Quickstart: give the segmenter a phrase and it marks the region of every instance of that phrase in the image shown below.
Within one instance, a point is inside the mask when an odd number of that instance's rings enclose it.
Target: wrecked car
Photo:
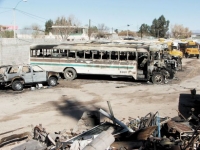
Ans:
[[[57,84],[58,79],[60,78],[59,73],[51,71],[46,71],[40,67],[36,65],[9,65],[5,66],[0,66],[0,85],[6,87],[12,87],[12,89],[16,91],[20,91],[23,90],[24,85],[30,84],[28,85],[43,83],[48,83],[49,86],[56,86]]]

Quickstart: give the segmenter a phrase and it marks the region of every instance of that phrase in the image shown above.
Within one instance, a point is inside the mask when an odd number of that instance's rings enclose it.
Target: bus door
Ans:
[[[148,60],[148,53],[146,52],[138,52],[137,65],[137,78],[139,79],[143,79],[147,78],[147,74]],[[157,57],[157,55],[154,56]]]

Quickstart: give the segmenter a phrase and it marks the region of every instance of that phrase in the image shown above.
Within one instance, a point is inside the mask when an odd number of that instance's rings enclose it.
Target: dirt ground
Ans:
[[[200,63],[200,59],[191,58],[189,59],[183,59],[183,71],[177,72],[175,79],[171,80],[166,84],[160,85],[155,85],[141,81],[134,81],[131,79],[112,79],[108,77],[104,78],[96,76],[78,76],[78,79],[72,81],[60,80],[57,87],[43,89],[31,91],[30,87],[26,87],[23,92],[14,92],[12,89],[0,90],[0,133],[8,131],[22,127],[26,127],[30,125],[34,126],[40,124],[42,124],[46,129],[46,131],[51,132],[60,131],[64,129],[69,130],[74,127],[84,111],[91,110],[95,110],[101,108],[107,110],[107,101],[110,101],[115,117],[122,121],[123,118],[143,116],[150,112],[154,112],[159,111],[159,115],[173,117],[177,115],[179,96],[182,93],[190,93],[191,89],[196,88],[198,94],[200,94]]]

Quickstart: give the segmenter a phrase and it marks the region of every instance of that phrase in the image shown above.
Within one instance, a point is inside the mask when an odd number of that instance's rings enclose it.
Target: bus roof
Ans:
[[[136,51],[136,49],[134,48],[118,47],[110,46],[102,46],[104,45],[100,46],[98,46],[92,45],[94,46],[86,45],[59,45],[53,48],[56,49],[64,49],[68,50],[66,49],[79,51],[86,50],[93,50],[108,51]]]
[[[51,49],[59,44],[33,44],[35,45],[30,45],[30,49],[32,50],[37,49]]]
[[[80,51],[85,50],[92,50],[109,51],[134,51],[143,52],[147,52],[147,50],[149,46],[148,44],[144,45],[140,44],[126,44],[122,43],[118,44],[114,43],[99,43],[81,42],[76,42],[78,43],[73,42],[71,43],[53,44],[35,44],[30,46],[31,51],[32,50],[47,49],[67,49]]]

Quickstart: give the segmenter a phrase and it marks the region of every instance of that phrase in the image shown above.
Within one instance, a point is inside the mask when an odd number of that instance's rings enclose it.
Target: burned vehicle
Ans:
[[[156,68],[161,70],[161,72],[163,72],[167,78],[168,79],[173,79],[176,72],[180,68],[178,64],[177,60],[175,60],[167,53],[165,53],[163,45],[151,45],[149,46],[149,50],[151,57],[151,59],[154,64],[154,65]]]
[[[40,67],[36,65],[9,65],[5,66],[0,66],[0,85],[6,87],[12,87],[12,89],[16,91],[20,91],[23,90],[24,85],[29,85],[41,83],[48,83],[49,86],[56,86],[57,84],[58,79],[60,78],[59,73],[51,71],[46,71],[44,70]]]

